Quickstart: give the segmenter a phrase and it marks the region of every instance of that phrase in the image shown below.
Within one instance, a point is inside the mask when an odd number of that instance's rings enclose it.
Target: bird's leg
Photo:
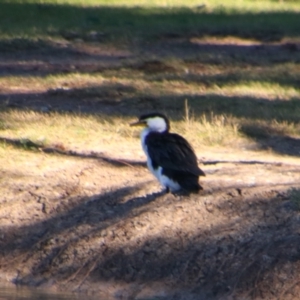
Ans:
[[[167,194],[170,193],[170,190],[168,186],[167,186],[165,190],[166,195]]]

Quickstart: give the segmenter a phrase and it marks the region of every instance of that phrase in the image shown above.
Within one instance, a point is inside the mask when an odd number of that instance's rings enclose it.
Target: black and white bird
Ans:
[[[175,133],[170,133],[170,124],[168,118],[164,115],[160,113],[151,113],[140,116],[138,121],[130,124],[132,126],[146,126],[141,133],[141,139],[142,147],[147,157],[147,165],[149,169],[167,191],[176,192],[182,190],[186,192],[197,192],[203,188],[199,183],[199,176],[205,176],[205,173],[198,167],[197,158],[192,147],[186,139]]]

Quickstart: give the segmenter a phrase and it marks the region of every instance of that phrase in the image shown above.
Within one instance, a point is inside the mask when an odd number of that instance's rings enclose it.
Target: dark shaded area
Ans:
[[[35,36],[36,34],[61,35],[70,40],[81,38],[86,41],[102,41],[106,39],[114,40],[119,39],[127,41],[134,36],[142,36],[145,40],[156,37],[176,38],[180,36],[210,35],[219,36],[233,35],[248,38],[254,38],[264,40],[279,40],[283,37],[298,35],[299,31],[299,13],[289,12],[277,12],[256,14],[236,11],[229,12],[221,8],[216,12],[206,11],[206,7],[196,8],[153,8],[131,7],[132,8],[103,6],[97,7],[88,7],[65,5],[56,5],[21,3],[9,3],[1,1],[0,11],[1,29],[5,32],[15,35],[25,34],[29,36]],[[93,34],[91,30],[100,30]],[[13,15],[8,13],[14,11]]]
[[[13,139],[0,137],[0,142],[3,143],[11,145],[15,147],[20,148],[27,150],[35,150],[39,149],[43,147],[43,145],[36,143],[28,139]]]
[[[85,47],[81,44],[72,43],[60,41],[40,40],[30,40],[23,38],[15,38],[13,39],[0,41],[0,51],[1,55],[0,62],[0,76],[14,75],[29,76],[44,76],[58,74],[64,74],[77,72],[84,73],[92,73],[101,72],[108,69],[110,70],[117,69],[121,69],[124,59],[130,59],[132,56],[124,50],[111,54],[107,51],[101,51],[98,44]]]
[[[285,133],[275,129],[271,127],[253,124],[249,125],[250,124],[242,126],[241,131],[242,132],[253,139],[259,144],[262,149],[271,149],[277,153],[287,155],[299,157],[300,155],[300,139],[291,137],[285,135]]]
[[[295,98],[288,101],[282,100],[273,100],[271,101],[267,98],[261,98],[246,96],[221,96],[213,94],[199,95],[184,94],[179,96],[170,94],[157,97],[152,95],[148,95],[143,93],[137,94],[135,88],[129,85],[113,84],[93,86],[85,88],[60,88],[41,93],[0,94],[0,103],[2,103],[2,110],[8,109],[33,110],[39,111],[43,113],[60,112],[79,113],[97,115],[122,115],[134,118],[140,114],[159,110],[164,112],[173,120],[182,120],[184,113],[184,105],[185,99],[188,99],[188,104],[190,108],[192,116],[198,117],[204,114],[208,121],[219,115],[227,115],[236,117],[240,119],[247,118],[254,121],[273,120],[299,123],[300,107],[300,99]],[[257,125],[257,129],[263,129],[263,126]]]
[[[183,58],[183,65],[185,72],[178,70],[171,71],[169,65],[162,67],[159,71],[157,70],[156,75],[149,78],[153,82],[166,80],[173,81],[181,81],[185,83],[190,83],[202,85],[206,87],[212,87],[216,85],[222,87],[235,84],[252,82],[255,81],[272,84],[276,83],[282,86],[299,88],[299,77],[294,74],[291,74],[283,68],[281,72],[275,69],[282,64],[287,63],[295,64],[295,69],[300,60],[300,43],[295,53],[292,52],[286,48],[286,44],[270,45],[266,44],[258,46],[229,45],[225,44],[221,45],[212,45],[203,43],[199,45],[187,42],[175,43],[172,45],[178,52],[178,59],[180,59],[179,51],[185,52],[186,58]],[[214,75],[205,74],[210,65],[221,70],[218,74]],[[150,67],[146,67],[142,70],[147,74],[153,73]],[[171,55],[173,55],[174,50],[169,49]],[[186,52],[183,48],[184,43],[186,46]]]
[[[0,286],[0,295],[1,299],[10,300],[74,300],[78,300],[82,299],[82,295],[73,293],[52,291],[48,291],[23,287]],[[85,296],[85,300],[99,300],[99,297]],[[108,299],[102,299],[105,300],[110,300]]]
[[[226,85],[258,80],[268,83],[277,83],[284,86],[299,88],[299,78],[293,74],[283,70],[281,74],[273,73],[271,68],[286,63],[300,64],[300,44],[293,44],[286,42],[271,44],[266,43],[255,45],[197,43],[187,37],[183,37],[174,40],[154,41],[150,44],[145,44],[129,47],[128,51],[123,50],[115,53],[101,52],[101,44],[95,43],[85,47],[81,44],[71,43],[61,43],[50,41],[33,41],[22,39],[16,39],[0,42],[0,51],[2,55],[0,59],[0,76],[14,75],[43,76],[58,74],[79,73],[104,73],[110,71],[122,72],[129,77],[135,76],[129,72],[136,71],[143,72],[149,81],[159,82],[163,80],[178,80],[189,83],[198,83],[207,87],[217,85],[221,87]],[[222,73],[215,75],[202,74],[211,65],[225,68]],[[164,62],[171,57],[178,59],[184,64],[180,69],[169,62]],[[19,52],[19,60],[14,56]],[[154,60],[150,57],[158,57]]]
[[[144,205],[154,200],[162,193],[153,194],[146,197],[138,198],[133,198],[125,203],[121,203],[121,200],[126,196],[143,187],[141,186],[136,186],[132,187],[126,187],[94,197],[91,199],[80,199],[79,204],[73,208],[71,207],[64,212],[57,211],[51,219],[21,229],[19,235],[21,232],[26,233],[28,238],[23,239],[21,244],[16,245],[15,236],[14,234],[11,241],[7,241],[2,246],[0,252],[4,256],[16,250],[19,253],[25,252],[33,249],[37,246],[39,246],[47,239],[51,236],[59,235],[62,231],[71,230],[72,232],[72,227],[82,224],[98,224],[99,226],[91,231],[88,232],[87,235],[98,232],[126,217],[133,209]],[[74,243],[84,237],[79,236],[75,238]],[[2,261],[3,266],[10,262]]]

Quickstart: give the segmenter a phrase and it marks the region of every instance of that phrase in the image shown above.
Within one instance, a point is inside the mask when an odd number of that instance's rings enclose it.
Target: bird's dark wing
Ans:
[[[191,145],[181,136],[177,134],[171,133],[162,133],[152,132],[147,135],[146,142],[148,153],[152,160],[154,164],[166,168],[173,170],[181,171],[193,174],[199,176],[205,176],[205,173],[198,167],[197,158]]]

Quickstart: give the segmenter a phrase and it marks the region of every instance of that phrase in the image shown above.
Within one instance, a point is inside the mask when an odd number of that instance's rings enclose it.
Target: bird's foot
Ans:
[[[164,191],[167,195],[168,194],[170,193],[170,188],[168,187],[166,187]]]

